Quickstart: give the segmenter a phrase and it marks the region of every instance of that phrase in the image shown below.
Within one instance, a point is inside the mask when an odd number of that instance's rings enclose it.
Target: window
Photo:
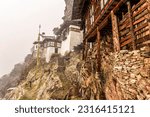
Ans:
[[[57,43],[57,47],[61,47],[61,44],[59,43]]]
[[[92,25],[94,21],[94,6],[92,5],[90,9],[90,19]]]
[[[50,42],[48,42],[47,46],[49,47],[50,46]]]
[[[54,46],[54,42],[51,42],[51,46]]]

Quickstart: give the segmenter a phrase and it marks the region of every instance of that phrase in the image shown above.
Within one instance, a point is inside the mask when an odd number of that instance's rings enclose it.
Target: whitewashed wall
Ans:
[[[68,35],[66,40],[62,41],[61,49],[61,53],[63,56],[66,52],[70,51],[70,35]]]
[[[71,39],[70,44],[70,50],[71,52],[74,48],[74,46],[76,46],[82,43],[83,41],[83,32],[81,31],[79,32],[71,31],[69,32],[70,34],[70,41]],[[79,30],[80,30],[80,27],[76,26],[72,26],[71,24],[70,28],[75,28]]]
[[[66,40],[62,41],[61,52],[62,56],[63,55],[67,52],[69,52],[73,50],[74,46],[76,46],[82,43],[83,39],[83,32],[82,31],[78,32],[74,31],[69,31],[69,33]],[[69,28],[75,28],[79,30],[80,28],[80,27],[72,25],[70,25]]]
[[[53,47],[47,47],[45,55],[46,62],[48,63],[50,60],[52,54],[55,53],[55,48]]]
[[[61,54],[61,48],[58,48],[58,54]]]

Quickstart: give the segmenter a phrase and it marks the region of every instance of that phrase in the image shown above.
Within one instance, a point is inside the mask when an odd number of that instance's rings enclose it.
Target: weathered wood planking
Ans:
[[[112,10],[111,12],[112,25],[113,39],[114,47],[114,51],[118,52],[119,50],[120,52],[120,48],[119,35],[118,26],[117,17]]]

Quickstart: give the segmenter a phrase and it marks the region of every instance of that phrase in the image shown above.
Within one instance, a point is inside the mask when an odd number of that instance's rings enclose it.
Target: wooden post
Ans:
[[[87,59],[88,55],[87,57],[88,49],[88,43],[86,38],[85,43],[85,60],[87,60]]]
[[[101,66],[101,62],[100,49],[100,32],[98,26],[97,28],[97,72],[100,73]]]
[[[149,32],[149,40],[150,38],[150,0],[146,0],[148,7],[148,14],[147,17],[148,15],[147,19],[148,18],[147,22],[148,20]],[[148,50],[150,53],[150,48],[148,44],[149,50]]]
[[[132,38],[132,47],[134,51],[136,49],[136,45],[135,40],[136,42],[136,37],[134,33],[133,21],[132,17],[131,4],[129,0],[127,3],[127,4],[129,16],[130,25],[130,29]]]
[[[148,19],[149,31],[149,37],[150,35],[150,0],[146,0],[146,1],[148,5]]]
[[[88,48],[87,43],[87,39],[85,38],[83,42],[83,57],[82,55],[83,60],[86,60],[87,58],[87,54]]]
[[[85,58],[85,40],[83,40],[83,45],[82,56],[82,60],[86,59]]]
[[[86,60],[87,56],[87,39],[84,39],[83,44],[83,60]]]
[[[115,52],[119,52],[120,51],[120,47],[119,36],[118,26],[117,17],[114,13],[114,11],[111,11],[112,27],[113,38],[114,50]]]

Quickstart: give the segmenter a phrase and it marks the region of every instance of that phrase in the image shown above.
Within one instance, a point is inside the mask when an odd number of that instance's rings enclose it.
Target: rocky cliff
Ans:
[[[71,21],[72,19],[72,9],[73,11],[72,7],[73,9],[73,4],[74,0],[64,0],[66,5],[64,12],[64,15],[63,20],[66,21]]]
[[[80,98],[80,94],[75,90],[78,89],[78,72],[76,69],[76,65],[80,60],[80,54],[72,53],[71,53],[64,57],[59,56],[61,55],[54,54],[51,58],[51,59],[50,63],[41,62],[41,65],[37,67],[35,64],[33,67],[34,68],[30,70],[27,76],[15,89],[11,91],[6,94],[5,99],[32,99],[54,99],[52,100],[59,99],[76,99]]]

